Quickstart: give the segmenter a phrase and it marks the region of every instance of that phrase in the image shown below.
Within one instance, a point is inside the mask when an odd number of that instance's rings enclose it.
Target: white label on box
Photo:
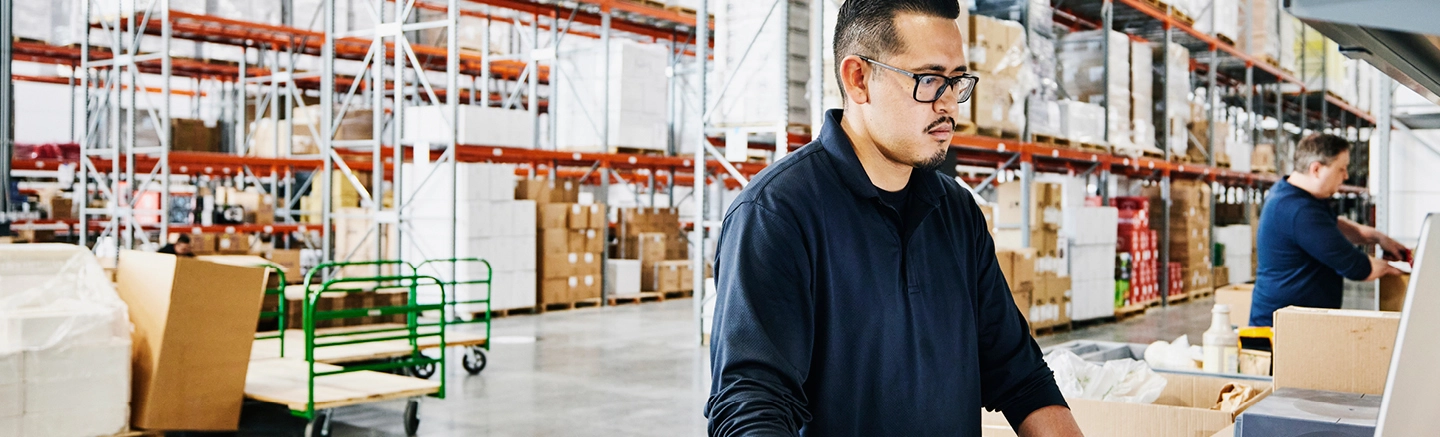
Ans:
[[[576,253],[569,253],[568,255],[568,259],[569,263],[574,264],[578,262],[579,261],[578,254]]]
[[[578,284],[578,279],[579,278],[571,276],[573,277],[568,277],[568,283],[569,287],[576,287]]]
[[[588,253],[584,253],[584,262],[588,264],[594,262],[594,253],[590,253],[586,252]]]
[[[594,278],[592,275],[588,275],[584,277],[584,282],[586,286],[590,286],[594,285]]]

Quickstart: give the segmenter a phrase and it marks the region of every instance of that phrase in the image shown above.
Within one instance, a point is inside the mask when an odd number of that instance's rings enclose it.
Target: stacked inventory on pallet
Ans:
[[[1153,75],[1155,81],[1151,90],[1157,89],[1163,92],[1162,108],[1168,108],[1168,117],[1162,112],[1161,118],[1165,118],[1164,124],[1156,125],[1162,129],[1168,123],[1170,135],[1163,140],[1163,145],[1169,149],[1173,155],[1184,156],[1188,149],[1187,127],[1192,119],[1189,97],[1191,89],[1190,78],[1190,55],[1187,49],[1177,43],[1170,43],[1162,47],[1158,46],[1154,48],[1153,58],[1162,59],[1165,64],[1166,75]],[[1158,134],[1163,137],[1163,130]]]
[[[1254,279],[1252,265],[1253,241],[1253,229],[1251,225],[1244,224],[1219,227],[1215,228],[1215,239],[1217,247],[1223,249],[1221,253],[1222,257],[1215,260],[1219,266],[1223,266],[1228,273],[1225,282],[1230,284],[1248,282]]]
[[[489,262],[491,286],[489,290],[492,310],[535,307],[537,203],[534,199],[516,200],[515,166],[509,164],[457,164],[460,179],[455,184],[447,164],[431,165],[406,164],[402,169],[407,202],[412,205],[411,226],[405,230],[401,253],[402,259],[416,266],[428,260],[443,260],[451,257],[453,244],[455,258],[479,258]],[[455,263],[455,278],[460,282],[485,280],[487,273],[483,264],[469,262]],[[483,300],[486,290],[482,284],[463,284],[453,290],[457,301]],[[433,262],[419,272],[445,280],[451,277],[451,264]],[[450,187],[453,182],[460,207],[454,209],[456,233],[451,233],[451,208]],[[463,305],[458,310],[463,316],[484,311],[480,305]],[[433,290],[421,294],[427,302],[435,298]]]
[[[1123,33],[1110,31],[1103,34],[1099,31],[1072,32],[1060,39],[1058,55],[1062,90],[1073,99],[1099,105],[1107,105],[1109,123],[1106,141],[1115,148],[1130,148],[1134,145],[1132,123],[1130,73],[1130,39]],[[1107,59],[1102,37],[1109,39],[1109,54]],[[1104,74],[1107,68],[1110,74]]]
[[[1151,201],[1144,197],[1116,197],[1111,199],[1111,204],[1118,209],[1115,282],[1115,304],[1116,308],[1141,307],[1159,298],[1158,269],[1157,232],[1151,229],[1150,224]]]
[[[1020,23],[973,14],[970,21],[969,50],[969,61],[972,71],[980,79],[971,97],[973,121],[983,134],[999,137],[1018,137],[1026,123],[1024,103],[1029,90],[1020,79],[1030,64],[1025,31]]]
[[[667,145],[667,49],[657,44],[646,44],[624,39],[611,39],[609,50],[610,60],[607,85],[606,71],[595,66],[605,65],[603,45],[576,38],[579,47],[559,58],[552,79],[553,99],[549,102],[555,113],[554,121],[558,124],[556,149],[589,152],[610,152],[601,146],[664,151]],[[608,140],[603,142],[605,118],[608,112]]]
[[[1072,296],[1072,318],[1077,321],[1108,317],[1114,314],[1115,279],[1114,275],[1116,258],[1118,215],[1118,209],[1111,207],[1084,207],[1075,209],[1077,229],[1071,230],[1074,239],[1069,253]]]
[[[730,83],[727,97],[715,115],[715,125],[723,127],[756,127],[779,128],[783,125],[810,124],[810,111],[806,97],[810,71],[806,60],[809,56],[810,4],[800,0],[784,0],[771,7],[760,7],[748,2],[729,2],[717,13],[715,27],[715,67],[710,83],[721,84]],[[703,106],[709,107],[717,96]]]
[[[1028,320],[1032,317],[1030,311],[1033,302],[1035,275],[1035,251],[1031,249],[996,248],[996,256],[999,267],[1006,280],[1014,301],[1021,314]]]
[[[1028,111],[1024,113],[1024,122],[1028,122],[1031,134],[1056,137],[1061,133],[1060,109],[1058,105],[1059,91],[1055,44],[1054,11],[1048,0],[977,0],[974,6],[976,16],[996,17],[1013,22],[1024,22],[1028,31],[1018,43],[1029,46],[1025,54],[1024,71],[1019,72],[1016,83],[1024,88],[1014,90],[1015,95],[1029,100],[1012,102],[1017,106],[1028,103]],[[987,57],[991,54],[988,49],[977,52]]]
[[[1034,183],[1028,217],[1023,214],[1021,191],[1023,182],[1013,181],[997,186],[998,204],[995,211],[996,229],[994,233],[997,248],[1023,248],[1021,223],[1028,220],[1030,224],[1030,247],[1034,252],[1034,274],[1029,319],[1032,327],[1043,328],[1069,323],[1070,317],[1071,280],[1069,276],[1068,251],[1068,240],[1060,237],[1059,229],[1063,219],[1063,188],[1061,184],[1047,183]]]
[[[1169,221],[1169,261],[1181,263],[1185,280],[1184,285],[1185,292],[1191,295],[1211,291],[1212,250],[1209,229],[1210,224],[1211,190],[1207,182],[1192,180],[1173,180],[1171,186],[1171,205]],[[1154,205],[1162,201],[1159,187],[1147,187],[1146,194]],[[1157,224],[1163,211],[1152,207],[1150,221]]]
[[[617,258],[632,260],[639,266],[640,272],[639,290],[648,292],[671,293],[693,291],[693,270],[688,259],[689,252],[687,240],[679,227],[679,213],[677,208],[625,208],[619,210],[619,238],[613,252]]]
[[[540,305],[568,304],[600,297],[602,288],[602,254],[605,247],[605,230],[607,222],[607,211],[603,204],[578,204],[578,184],[572,181],[558,181],[538,179],[522,180],[515,190],[516,196],[537,201],[538,207],[537,230],[539,251],[538,259],[539,286],[537,300]]]

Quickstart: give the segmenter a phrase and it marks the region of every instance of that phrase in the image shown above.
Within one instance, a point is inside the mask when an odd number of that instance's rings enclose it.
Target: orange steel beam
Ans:
[[[55,76],[43,76],[13,75],[14,80],[21,81],[65,85],[71,84],[67,78]],[[179,89],[171,89],[171,95],[195,96],[196,92],[191,90]],[[150,86],[145,86],[142,90],[148,93],[164,93],[163,88]],[[121,84],[122,90],[131,88],[128,84]],[[208,94],[200,92],[201,97]]]

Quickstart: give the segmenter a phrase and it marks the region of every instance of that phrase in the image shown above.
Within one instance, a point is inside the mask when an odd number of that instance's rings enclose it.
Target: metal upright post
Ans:
[[[1171,74],[1170,69],[1170,54],[1173,37],[1173,26],[1167,21],[1162,24],[1164,39],[1162,43],[1161,84],[1161,94],[1164,102],[1163,113],[1162,133],[1163,139],[1164,157],[1167,162],[1171,161],[1172,147],[1172,124],[1171,119],[1174,109],[1169,94]],[[1167,16],[1173,16],[1172,7],[1167,5]]]
[[[450,141],[448,145],[451,182],[450,190],[452,207],[450,225],[450,255],[456,259],[461,257],[458,238],[460,200],[458,194],[460,183],[458,151],[459,140],[458,136],[461,120],[459,116],[459,80],[460,44],[458,39],[460,10],[458,0],[447,0],[447,23],[446,32],[447,38],[446,79],[447,95],[445,99],[446,111],[450,119],[448,125]],[[403,236],[404,227],[399,220],[403,212],[400,194],[397,189],[395,196],[395,212],[397,216],[397,236]],[[457,282],[461,280],[456,262],[449,263],[451,280]],[[399,180],[402,161],[395,161],[395,180]],[[377,167],[375,177],[378,181],[383,168]],[[396,241],[397,248],[396,255],[399,256],[401,241]],[[396,99],[395,107],[403,106],[403,101]],[[451,295],[459,297],[459,290],[454,290]],[[399,149],[404,147],[398,142],[394,146]],[[538,76],[538,63],[534,72]],[[488,292],[485,299],[491,300]],[[416,74],[425,74],[422,70]],[[488,53],[488,47],[484,53]]]
[[[335,87],[334,70],[336,30],[334,0],[322,0],[321,12],[323,16],[324,41],[321,52],[320,118],[319,146],[322,157],[322,171],[320,177],[320,191],[322,215],[321,244],[322,262],[333,259],[332,247],[334,228],[332,221],[333,215],[333,171],[334,167],[331,129],[333,124],[334,92]],[[327,280],[330,276],[325,272],[321,272]],[[396,47],[396,53],[400,52],[402,48]],[[404,91],[397,88],[396,93]],[[383,17],[376,20],[382,21]]]
[[[531,14],[530,65],[530,72],[527,83],[527,109],[532,125],[532,137],[531,148],[537,150],[541,149],[538,97],[538,79],[540,71],[539,61],[537,56],[539,32],[539,14]]]
[[[162,121],[156,127],[162,130],[160,137],[161,147],[158,172],[161,179],[160,205],[158,214],[160,227],[159,239],[158,243],[164,245],[168,240],[170,219],[169,214],[171,198],[171,175],[168,156],[174,145],[171,113],[172,109],[171,105],[172,59],[171,55],[172,25],[170,18],[170,0],[160,0],[162,51],[161,55],[162,67],[162,96],[163,102],[160,117]],[[194,92],[197,100],[200,94],[198,81]],[[198,110],[198,104],[192,103],[192,110]]]
[[[601,209],[602,213],[608,213],[609,195],[612,173],[608,164],[602,164],[598,171],[601,179],[600,190],[597,197],[600,203],[604,208]],[[605,266],[608,262],[608,250],[602,250],[600,254],[601,274],[600,283],[600,307],[608,306],[608,299],[607,292],[609,285],[614,279],[611,275],[607,274]],[[600,237],[602,241],[609,242],[609,226],[605,226],[600,229]],[[606,17],[610,16],[607,12]]]
[[[1376,220],[1375,227],[1378,231],[1388,234],[1390,230],[1390,213],[1389,208],[1394,204],[1391,189],[1391,147],[1393,122],[1393,108],[1394,80],[1383,75],[1380,79],[1380,92],[1378,98],[1378,108],[1376,132],[1378,136],[1375,149],[1371,154],[1371,159],[1376,160],[1377,167],[1376,182],[1376,189],[1374,193],[1375,216]]]
[[[13,154],[14,134],[13,120],[14,110],[14,102],[11,65],[13,50],[12,44],[14,0],[0,0],[0,235],[8,235],[9,214],[11,207],[9,196],[11,183],[11,158]],[[84,202],[80,198],[76,202]],[[71,130],[73,136],[73,125]]]
[[[1285,174],[1282,165],[1282,159],[1283,155],[1282,148],[1286,142],[1286,135],[1284,127],[1285,119],[1283,90],[1280,83],[1277,83],[1272,86],[1275,96],[1277,125],[1275,131],[1274,144],[1272,148],[1275,154],[1273,167],[1277,175],[1281,175]]]
[[[1106,98],[1102,100],[1103,118],[1103,140],[1113,146],[1114,142],[1110,136],[1111,117],[1110,110],[1111,106],[1109,89],[1111,72],[1109,62],[1111,52],[1109,33],[1113,28],[1113,18],[1114,12],[1113,0],[1103,0],[1102,7],[1102,19],[1103,25],[1100,34],[1101,43],[1104,62],[1102,62],[1103,80]],[[1023,247],[1029,247],[1028,240],[1028,231],[1021,237],[1028,242]]]
[[[1301,45],[1302,49],[1299,54],[1300,58],[1301,80],[1301,84],[1299,96],[1299,133],[1302,140],[1305,136],[1305,132],[1308,126],[1308,91],[1309,69],[1307,64],[1308,40],[1308,25],[1301,28]]]
[[[825,3],[830,0],[812,0],[810,4],[810,59],[809,57],[810,77],[811,139],[817,139],[823,125],[824,115],[824,90],[825,76],[823,61],[825,53],[824,36],[824,13]]]
[[[698,90],[698,101],[701,112],[696,120],[698,127],[694,153],[692,193],[696,210],[691,237],[692,249],[690,253],[692,268],[692,285],[694,289],[693,309],[697,343],[704,343],[703,308],[705,297],[704,279],[706,226],[704,211],[705,204],[706,162],[706,145],[708,141],[705,126],[708,114],[706,71],[707,58],[710,41],[709,26],[709,0],[699,0],[696,17],[696,63],[695,80]]]
[[[610,146],[609,142],[611,122],[611,61],[611,28],[612,12],[608,6],[602,6],[601,27],[602,62],[602,104],[604,108],[601,112],[601,153],[610,153]],[[608,178],[604,185],[608,187]]]
[[[1246,78],[1245,89],[1246,109],[1248,125],[1247,131],[1249,135],[1251,156],[1257,143],[1258,129],[1258,119],[1257,112],[1254,105],[1254,68],[1253,63],[1247,62],[1246,67]],[[1249,33],[1247,30],[1247,40]]]
[[[1031,216],[1037,212],[1033,210],[1034,166],[1030,158],[1022,155],[1021,164],[1021,221],[1020,225],[1021,237],[1021,246],[1024,248],[1030,248],[1033,244],[1031,236],[1032,230],[1032,225]]]
[[[89,182],[91,165],[90,156],[93,132],[90,123],[90,87],[89,51],[90,30],[88,26],[82,31],[79,71],[80,75],[79,84],[83,105],[79,115],[83,134],[79,136],[80,159],[77,166],[79,171],[78,182],[75,186],[75,202],[78,207],[78,245],[84,247],[88,247],[89,239]],[[81,13],[83,17],[90,17],[91,5],[89,1],[82,1]],[[4,68],[9,69],[9,61]],[[4,0],[12,4],[13,0]],[[11,41],[11,37],[4,40]]]

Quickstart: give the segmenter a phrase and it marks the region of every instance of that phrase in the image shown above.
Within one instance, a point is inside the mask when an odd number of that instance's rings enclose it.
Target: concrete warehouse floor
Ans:
[[[497,319],[493,327],[494,343],[487,368],[480,376],[468,376],[456,362],[450,366],[447,399],[426,399],[421,406],[420,436],[705,436],[705,422],[701,412],[709,390],[708,349],[695,346],[691,335],[692,300],[682,299],[664,302],[559,312]],[[1042,347],[1080,338],[1139,343],[1188,335],[1196,343],[1209,324],[1212,298],[1165,308],[1152,308],[1146,315],[1121,322],[1087,327],[1038,339]],[[332,436],[404,436],[401,420],[403,401],[338,408],[332,427]],[[304,423],[277,406],[256,404],[246,406],[240,436],[301,436]]]

